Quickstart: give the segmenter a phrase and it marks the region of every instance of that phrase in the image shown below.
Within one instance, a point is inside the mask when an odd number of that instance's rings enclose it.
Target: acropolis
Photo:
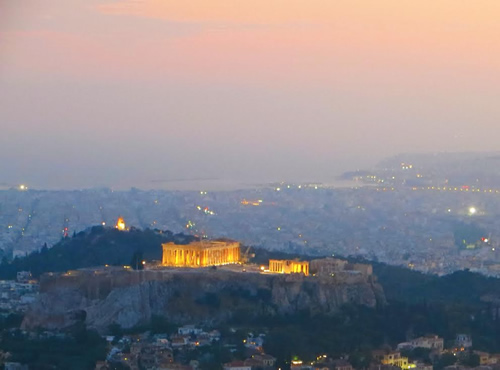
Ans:
[[[168,243],[162,244],[163,251],[162,266],[179,267],[190,267],[194,268],[201,267],[215,266],[240,263],[240,243],[232,240],[220,239],[222,240],[204,240],[198,241],[185,245],[179,245],[172,242]]]

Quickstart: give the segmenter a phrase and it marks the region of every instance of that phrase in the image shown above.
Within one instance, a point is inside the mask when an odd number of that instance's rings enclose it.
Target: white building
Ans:
[[[472,340],[470,336],[466,334],[457,334],[456,340],[455,341],[457,346],[459,347],[468,348],[472,347]]]
[[[204,331],[201,329],[197,328],[193,325],[188,325],[178,328],[178,334],[181,335],[197,335],[202,333]]]

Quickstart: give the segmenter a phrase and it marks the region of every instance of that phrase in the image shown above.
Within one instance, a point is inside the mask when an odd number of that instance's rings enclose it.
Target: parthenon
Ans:
[[[203,267],[240,263],[240,243],[232,240],[213,240],[207,241],[203,240],[190,243],[187,245],[178,245],[173,242],[162,244],[163,252],[162,265],[176,267]]]

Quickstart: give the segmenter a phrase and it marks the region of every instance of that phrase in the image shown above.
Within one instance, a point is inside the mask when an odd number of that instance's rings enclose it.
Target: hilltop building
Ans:
[[[162,265],[174,267],[190,267],[195,268],[202,267],[215,266],[240,263],[241,259],[240,250],[240,243],[232,240],[221,239],[206,241],[207,240],[196,241],[186,245],[179,245],[172,242],[168,243],[162,244],[163,252]]]
[[[120,216],[117,221],[115,228],[121,231],[123,231],[127,230],[126,224],[123,218],[123,217]]]
[[[269,260],[269,272],[289,274],[295,273],[299,273],[303,274],[307,277],[309,274],[309,262],[306,261],[304,262],[296,260]]]

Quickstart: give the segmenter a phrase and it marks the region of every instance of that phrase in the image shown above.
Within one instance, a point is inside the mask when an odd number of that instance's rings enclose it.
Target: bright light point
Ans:
[[[476,214],[477,213],[477,209],[474,207],[470,207],[469,210],[469,214],[472,215]]]
[[[492,248],[492,251],[495,251],[495,248]]]
[[[282,189],[278,187],[277,189],[276,187],[276,191],[280,191]]]
[[[142,261],[142,265],[145,265],[146,263],[146,261]]]
[[[318,188],[318,186],[315,186],[316,191]]]
[[[487,239],[486,237],[484,240],[485,243],[488,243],[489,241],[488,237]]]
[[[448,209],[448,212],[451,212],[451,209]]]
[[[279,227],[276,229],[279,231],[282,229]]]
[[[121,217],[118,218],[118,219],[115,227],[119,230],[124,231],[122,230],[126,230],[126,225],[124,219]]]
[[[102,226],[105,226],[107,224],[104,222],[102,222]]]
[[[23,191],[28,189],[26,185],[22,184],[20,185],[19,186],[19,190]]]

